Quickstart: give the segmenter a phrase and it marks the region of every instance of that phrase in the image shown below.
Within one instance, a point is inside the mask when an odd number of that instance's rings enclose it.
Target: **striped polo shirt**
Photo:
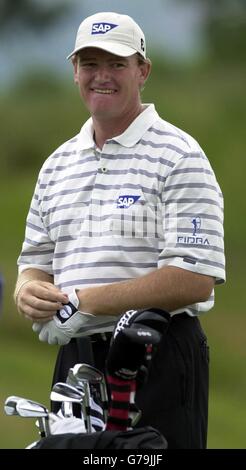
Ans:
[[[40,269],[54,276],[54,283],[68,294],[72,289],[123,281],[141,276],[168,265],[215,277],[217,284],[225,280],[223,236],[223,198],[210,163],[199,145],[192,137],[159,117],[153,104],[145,105],[143,111],[122,134],[106,141],[102,149],[98,149],[93,139],[93,127],[91,117],[83,126],[79,134],[59,147],[46,161],[41,169],[27,218],[25,238],[18,262],[20,272],[28,268]],[[191,316],[210,310],[214,303],[214,292],[208,301],[187,306],[184,310]]]

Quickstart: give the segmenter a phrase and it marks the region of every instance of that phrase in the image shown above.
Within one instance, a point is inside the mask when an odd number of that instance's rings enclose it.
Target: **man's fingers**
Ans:
[[[20,303],[19,309],[20,313],[24,315],[25,317],[30,319],[32,320],[36,320],[46,322],[52,319],[55,314],[60,307],[60,304],[48,302],[46,305],[46,302],[41,300],[34,297],[31,297],[25,302]]]
[[[33,308],[35,310],[39,310],[44,312],[53,312],[53,316],[55,314],[57,310],[59,310],[63,307],[63,303],[47,300],[43,300],[39,298],[32,296],[30,296],[26,302],[26,304]]]
[[[62,308],[62,304],[58,302],[53,302],[42,300],[33,296],[26,296],[26,298],[20,301],[19,310],[27,318],[34,320],[36,319],[40,321],[47,321],[53,318],[57,311]]]
[[[35,325],[39,325],[39,328],[41,331],[43,324],[45,324],[51,320],[52,320],[53,317],[49,318],[44,318],[43,316],[40,318],[35,318],[25,314],[24,317],[29,321],[36,321]]]
[[[68,296],[62,292],[55,286],[50,283],[46,282],[39,283],[35,282],[37,283],[27,283],[26,287],[24,292],[24,287],[22,293],[22,297],[28,294],[38,298],[52,302],[58,302],[63,303],[63,304],[68,302]]]
[[[56,312],[52,311],[46,311],[35,309],[32,307],[28,305],[25,305],[25,308],[20,312],[23,313],[25,317],[32,320],[32,321],[36,321],[44,323],[52,319]]]

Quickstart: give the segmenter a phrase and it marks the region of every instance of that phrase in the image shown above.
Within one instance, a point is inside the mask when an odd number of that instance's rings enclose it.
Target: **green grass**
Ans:
[[[246,409],[243,397],[241,399],[235,400],[232,396],[224,394],[222,390],[217,390],[211,389],[210,394],[209,429],[208,436],[208,448],[213,449],[246,449],[246,443],[245,426],[246,418]]]
[[[18,339],[10,333],[4,337],[1,333],[1,343],[0,347],[1,361],[1,381],[0,404],[0,418],[1,448],[23,448],[35,440],[37,440],[38,434],[34,419],[26,419],[14,416],[10,417],[5,415],[3,411],[4,400],[10,395],[15,395],[29,398],[44,404],[49,408],[49,393],[54,362],[57,350],[57,348],[37,345],[37,340],[31,332],[22,337],[20,334]]]
[[[1,190],[0,209],[3,219],[6,223],[1,224],[0,238],[1,254],[1,262],[0,269],[4,276],[5,283],[4,294],[3,315],[0,321],[0,368],[1,372],[0,385],[0,420],[1,448],[23,448],[37,438],[38,434],[33,419],[24,419],[17,417],[9,417],[4,414],[3,407],[6,397],[10,395],[17,395],[27,397],[43,403],[49,406],[49,393],[52,374],[57,348],[38,343],[36,338],[31,329],[31,323],[22,319],[18,314],[12,300],[12,296],[17,272],[16,265],[16,260],[20,250],[24,232],[25,220],[36,175],[21,177],[17,175],[10,180],[6,178],[1,180]]]

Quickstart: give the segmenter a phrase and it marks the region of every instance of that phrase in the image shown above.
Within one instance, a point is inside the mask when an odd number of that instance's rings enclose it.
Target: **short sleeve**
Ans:
[[[29,268],[35,268],[47,272],[48,274],[52,274],[52,266],[54,251],[54,244],[50,238],[46,229],[43,223],[39,202],[40,198],[40,185],[38,180],[36,186],[28,214],[26,223],[25,238],[22,246],[22,250],[17,262],[19,269],[19,273]]]
[[[164,238],[160,243],[159,267],[167,265],[175,266],[202,274],[216,277],[216,283],[221,283],[225,281],[224,233],[223,228],[223,197],[219,186],[209,162],[203,152],[184,154],[177,162],[166,179],[163,195],[162,214]]]

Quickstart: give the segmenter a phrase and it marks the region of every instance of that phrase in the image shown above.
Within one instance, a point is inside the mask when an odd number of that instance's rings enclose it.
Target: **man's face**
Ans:
[[[120,57],[96,48],[86,48],[80,52],[73,61],[74,69],[74,78],[79,87],[81,96],[91,115],[96,118],[110,119],[119,117],[130,116],[140,105],[140,88],[144,83],[149,73],[149,64],[144,63],[139,66],[137,55],[124,58]]]

